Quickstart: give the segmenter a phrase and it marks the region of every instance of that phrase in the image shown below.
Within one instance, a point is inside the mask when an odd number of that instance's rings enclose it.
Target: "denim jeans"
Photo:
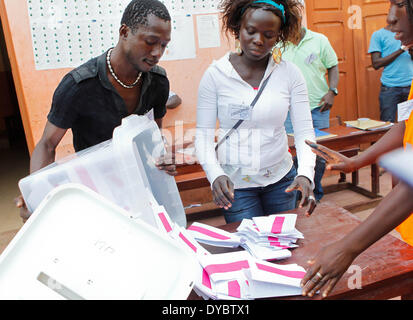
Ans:
[[[326,165],[326,161],[317,155],[316,159],[314,181],[315,186],[314,191],[314,195],[317,201],[321,200],[324,195],[323,190],[321,183],[322,178],[324,174]],[[311,111],[313,122],[313,127],[319,129],[324,129],[329,128],[329,124],[330,110],[324,112],[320,112],[320,108],[316,108]],[[288,115],[285,123],[286,133],[293,133],[292,125],[289,114]],[[294,156],[294,164],[297,169],[298,167],[297,158]]]
[[[235,189],[234,194],[234,202],[232,203],[232,207],[227,210],[222,209],[226,222],[228,223],[240,221],[244,219],[250,219],[253,217],[279,213],[285,211],[294,209],[296,205],[296,190],[288,193],[284,192],[291,183],[292,183],[296,176],[296,170],[294,165],[287,175],[279,181],[265,187],[256,187],[240,189]]]
[[[388,87],[381,84],[381,89],[379,97],[380,107],[380,120],[385,121],[389,121],[395,123],[397,120],[397,105],[402,102],[405,102],[408,98],[410,90],[410,86],[406,87]]]

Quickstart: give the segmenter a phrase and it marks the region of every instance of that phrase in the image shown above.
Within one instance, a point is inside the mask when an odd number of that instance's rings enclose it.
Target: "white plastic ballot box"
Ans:
[[[122,120],[121,126],[115,128],[112,139],[81,151],[58,161],[20,180],[19,187],[29,210],[33,212],[48,192],[60,185],[71,182],[79,183],[84,185],[130,212],[132,218],[139,218],[152,225],[156,226],[151,209],[148,192],[152,193],[159,205],[164,206],[172,220],[181,226],[186,228],[186,217],[175,179],[155,166],[156,161],[165,151],[160,131],[156,123],[145,116],[130,115]]]
[[[123,299],[186,299],[191,291],[199,264],[195,257],[172,239],[141,220],[132,221],[126,211],[87,188],[79,184],[67,184],[56,188],[48,194],[10,243],[0,257],[0,299],[108,299],[112,300]]]

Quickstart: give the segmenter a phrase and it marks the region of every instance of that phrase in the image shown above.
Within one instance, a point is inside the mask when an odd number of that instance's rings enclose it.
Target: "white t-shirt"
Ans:
[[[288,173],[292,166],[292,158],[288,148],[288,141],[284,126],[285,120],[289,109],[294,130],[295,141],[298,159],[298,175],[306,176],[313,184],[315,157],[310,148],[305,143],[305,138],[315,142],[315,138],[305,81],[301,73],[295,65],[286,61],[276,64],[270,58],[260,86],[267,77],[271,77],[268,82],[254,108],[249,110],[249,105],[254,99],[258,91],[242,79],[233,67],[229,60],[230,52],[223,57],[212,63],[206,71],[200,83],[198,92],[197,115],[197,128],[195,144],[197,156],[211,184],[218,176],[225,175],[229,176],[234,183],[236,189],[269,185],[280,180]],[[215,131],[217,118],[219,122],[218,141],[232,128],[239,119],[245,119],[241,126],[218,148],[218,159],[215,150]]]

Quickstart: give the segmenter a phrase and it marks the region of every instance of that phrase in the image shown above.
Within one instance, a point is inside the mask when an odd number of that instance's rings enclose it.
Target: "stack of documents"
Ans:
[[[297,216],[296,214],[278,214],[269,216],[255,217],[252,219],[244,219],[237,229],[237,234],[242,240],[241,246],[255,257],[259,259],[268,260],[275,260],[287,258],[291,256],[291,251],[287,249],[298,247],[296,243],[298,239],[303,239],[304,237],[302,233],[298,231],[295,227]]]
[[[368,118],[360,118],[360,119],[352,121],[345,121],[346,126],[351,127],[353,127],[362,130],[367,130],[369,131],[378,130],[390,127],[394,124],[390,122],[379,121],[375,120],[372,120]]]
[[[301,295],[300,281],[305,275],[305,269],[296,264],[284,265],[280,265],[254,258],[247,251],[240,251],[220,254],[200,256],[199,261],[202,267],[195,285],[194,290],[197,294],[205,299],[221,299],[225,300],[232,299],[250,299],[273,297]]]
[[[300,280],[305,276],[305,269],[296,264],[282,265],[271,263],[265,260],[286,258],[291,256],[290,248],[296,247],[296,240],[303,237],[301,233],[295,229],[296,214],[282,214],[243,220],[236,233],[230,233],[218,228],[196,222],[186,229],[171,221],[164,207],[160,206],[153,206],[155,219],[160,230],[196,257],[199,263],[194,287],[194,291],[204,299],[234,300],[238,299],[245,300],[260,298],[288,296],[301,294]],[[216,246],[233,248],[241,246],[247,250],[216,254],[212,254],[199,243]]]

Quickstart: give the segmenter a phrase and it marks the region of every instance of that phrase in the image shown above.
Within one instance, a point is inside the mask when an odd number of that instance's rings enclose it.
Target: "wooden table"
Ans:
[[[355,277],[355,272],[344,274],[330,294],[326,299],[388,299],[400,296],[404,299],[413,299],[413,247],[390,235],[386,235],[357,257],[350,268],[361,270],[361,289],[350,289],[347,282]],[[315,256],[322,247],[342,238],[360,224],[360,220],[348,211],[329,202],[323,202],[319,206],[317,211],[310,217],[305,216],[303,210],[294,210],[298,215],[296,226],[304,235],[305,239],[298,240],[299,247],[292,250],[292,257],[276,263],[283,264],[297,263],[307,269],[307,260]],[[232,223],[220,227],[228,232],[235,232],[239,223]],[[217,248],[207,247],[213,253],[228,251],[229,249]],[[302,296],[279,298],[285,300],[310,299]],[[316,295],[311,299],[321,299],[321,295]],[[190,297],[195,299],[199,298],[193,293]]]
[[[318,143],[336,151],[341,151],[360,146],[362,144],[374,144],[390,129],[388,128],[372,131],[366,131],[340,125],[337,125],[324,130],[337,136],[321,139]],[[204,172],[198,162],[196,157],[185,155],[176,151],[183,148],[193,147],[193,144],[190,140],[180,145],[173,145],[171,149],[175,152],[178,175],[175,178],[180,191],[190,190],[209,186],[209,183]],[[360,187],[358,179],[353,179],[351,182],[341,183],[324,188],[324,194],[332,192],[340,191],[344,189],[349,189],[369,198],[370,199],[358,202],[345,207],[348,211],[356,212],[368,209],[375,206],[381,199],[379,177],[379,167],[375,164],[371,164],[371,190]],[[294,137],[289,136],[288,139],[290,149],[293,155],[295,155]],[[186,129],[195,130],[187,125]]]
[[[387,299],[400,296],[405,299],[413,299],[413,248],[407,244],[388,234],[356,258],[352,264],[361,270],[361,289],[350,289],[347,285],[349,278],[355,274],[345,273],[327,299]],[[299,247],[292,250],[292,257],[276,263],[285,264],[296,263],[306,268],[306,261],[316,255],[321,247],[340,239],[359,224],[360,220],[347,211],[329,202],[320,203],[317,211],[310,217],[305,216],[303,210],[294,210],[298,215],[296,228],[304,234],[305,238],[298,240]],[[13,230],[0,234],[0,253],[1,253],[19,230]],[[233,223],[222,226],[221,228],[230,232],[234,232],[239,223]],[[231,249],[208,246],[208,250],[213,253],[225,252]],[[300,296],[281,298],[290,300],[309,299]],[[195,293],[191,293],[190,298],[200,299]],[[312,299],[321,299],[319,294]]]

